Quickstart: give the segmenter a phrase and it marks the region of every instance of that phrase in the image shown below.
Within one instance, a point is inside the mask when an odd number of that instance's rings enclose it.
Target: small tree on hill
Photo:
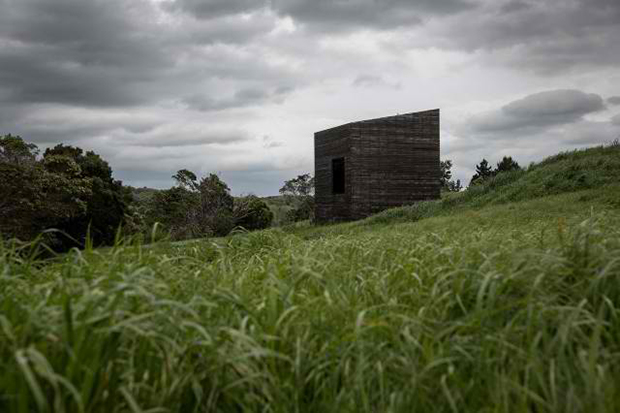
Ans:
[[[516,170],[520,170],[521,168],[519,164],[510,157],[504,156],[501,162],[497,163],[497,168],[493,171],[495,175],[496,174],[502,172],[506,172]]]
[[[445,160],[440,162],[440,186],[442,191],[457,192],[461,190],[462,186],[460,180],[454,181],[452,179],[452,174],[451,169],[453,165],[452,160]]]
[[[186,189],[192,191],[197,191],[199,186],[197,182],[197,176],[192,172],[186,169],[181,169],[174,175],[172,177],[177,183],[178,186]]]
[[[494,174],[487,160],[483,158],[481,162],[476,166],[476,173],[471,177],[470,185],[474,185],[480,183],[486,179],[493,176]]]
[[[449,183],[451,180],[452,176],[451,172],[452,162],[451,160],[443,160],[445,161],[440,161],[440,175],[441,173],[440,180],[441,188],[443,189],[450,190]]]
[[[460,179],[457,179],[455,183],[455,181],[449,181],[448,186],[448,190],[451,192],[458,192],[462,190],[462,185]]]
[[[287,214],[287,219],[294,222],[313,218],[314,211],[314,197],[315,179],[309,174],[303,174],[293,179],[286,181],[283,186],[279,191],[284,197],[287,203],[293,207]]]

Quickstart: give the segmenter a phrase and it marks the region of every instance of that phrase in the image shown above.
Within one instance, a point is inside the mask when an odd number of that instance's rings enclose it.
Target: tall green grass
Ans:
[[[470,204],[414,223],[391,211],[365,222],[316,228],[276,229],[233,236],[223,240],[176,244],[161,242],[145,247],[136,241],[119,239],[113,249],[88,249],[46,259],[37,256],[31,247],[0,244],[0,411],[141,412],[263,411],[268,412],[401,412],[418,411],[547,412],[620,411],[620,210],[614,202],[620,194],[618,187],[605,181],[594,188],[545,197],[527,196],[520,202],[499,202],[486,208]],[[515,181],[532,178],[535,167]]]

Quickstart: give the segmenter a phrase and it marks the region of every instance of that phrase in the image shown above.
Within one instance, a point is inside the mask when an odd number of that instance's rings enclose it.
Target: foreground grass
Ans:
[[[302,227],[237,235],[217,243],[206,241],[178,245],[162,243],[147,248],[125,241],[111,249],[78,251],[42,263],[5,244],[0,252],[0,411],[265,411],[270,412],[363,411],[614,412],[620,410],[620,219],[618,186],[603,180],[591,188],[546,197],[526,196],[522,202],[487,202],[495,206],[482,207],[472,198],[453,209],[444,205],[391,211],[358,223],[315,228]],[[434,218],[421,219],[420,210],[432,209]]]
[[[308,240],[274,230],[233,237],[224,247],[204,242],[189,247],[120,245],[105,254],[94,251],[75,252],[58,262],[41,264],[29,261],[4,248],[0,279],[0,411],[140,411],[159,407],[174,411],[465,411],[617,411],[620,407],[620,325],[620,211],[600,208],[586,200],[598,194],[595,190],[496,207],[413,223],[372,227],[347,236],[337,235]]]

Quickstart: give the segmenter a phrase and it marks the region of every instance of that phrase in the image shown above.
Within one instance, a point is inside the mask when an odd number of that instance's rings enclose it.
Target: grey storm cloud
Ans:
[[[385,87],[389,88],[398,89],[401,87],[400,83],[387,80],[382,76],[366,74],[362,74],[353,79],[352,85],[358,87]]]
[[[207,112],[210,111],[218,111],[235,108],[239,108],[272,102],[277,103],[281,103],[286,95],[293,91],[293,87],[280,86],[271,91],[259,88],[246,88],[236,91],[231,97],[225,98],[213,98],[207,95],[195,94],[189,96],[183,99],[183,103],[195,110]]]
[[[178,37],[184,37],[186,42],[200,45],[221,43],[225,44],[242,45],[266,35],[276,27],[277,20],[277,16],[269,13],[254,13],[248,16],[243,16],[234,14],[218,16],[210,19],[207,23],[196,16],[194,19],[184,19],[183,25],[184,29],[182,33],[177,34]]]
[[[276,67],[260,55],[258,50],[240,53],[232,47],[218,46],[207,48],[200,46],[210,43],[244,42],[256,35],[257,31],[271,30],[273,25],[267,18],[249,21],[242,19],[220,21],[206,26],[189,23],[183,30],[159,23],[159,9],[149,0],[53,0],[0,0],[0,100],[12,103],[57,103],[69,105],[108,107],[133,106],[174,99],[190,90],[197,90],[197,83],[212,79],[282,79],[288,77],[281,67]]]
[[[498,110],[489,112],[475,117],[470,121],[470,126],[473,131],[487,133],[507,132],[522,129],[544,128],[559,125],[576,122],[582,119],[585,115],[605,109],[604,101],[598,94],[588,94],[578,90],[553,90],[536,93],[510,103]]]
[[[203,107],[220,108],[246,107],[254,103],[282,102],[293,89],[294,77],[286,66],[273,64],[259,49],[242,49],[236,45],[273,29],[274,16],[258,15],[251,19],[224,16],[208,25],[201,25],[190,19],[164,24],[160,8],[151,0],[0,0],[0,132],[20,134],[25,138],[40,144],[59,142],[82,143],[105,136],[114,137],[119,145],[141,139],[144,145],[162,145],[166,138],[159,135],[167,129],[157,128],[163,123],[179,124],[175,119],[165,119],[153,114],[159,106],[183,102],[184,97],[190,95],[215,96],[214,101],[202,102]],[[167,130],[168,140],[179,145],[202,144],[216,140],[221,144],[223,139],[238,142],[246,139],[233,128],[216,136],[193,130],[185,137],[174,130]],[[229,99],[225,98],[230,83],[238,92]],[[117,111],[133,111],[131,116],[120,116]],[[261,83],[260,90],[252,85]]]
[[[387,0],[383,1],[367,0],[336,1],[330,0],[177,0],[165,3],[167,9],[185,12],[199,19],[207,20],[215,27],[217,21],[244,13],[259,14],[268,10],[279,16],[289,16],[299,25],[311,32],[323,34],[361,30],[407,31],[417,27],[425,33],[421,36],[414,32],[410,47],[435,47],[470,52],[485,51],[492,62],[527,69],[545,75],[593,67],[617,67],[620,63],[620,3],[616,0],[547,0],[543,1],[521,0],[494,1],[478,0]],[[261,24],[248,24],[245,29],[241,27],[246,23],[237,21],[239,36],[257,36],[272,27],[273,21],[266,20]],[[205,39],[211,39],[210,33],[205,33]]]
[[[144,1],[126,2],[117,0],[101,1],[61,0],[0,0],[0,43],[0,88],[4,100],[12,102],[51,102],[67,104],[102,106],[134,105],[152,99],[155,91],[142,86],[161,78],[163,73],[174,65],[174,60],[162,50],[162,43],[155,30],[147,30],[152,8]]]
[[[373,0],[341,1],[323,0],[308,1],[302,0],[272,0],[272,5],[279,13],[290,16],[299,22],[317,26],[323,28],[327,26],[336,30],[346,30],[351,28],[392,29],[396,26],[405,26],[422,23],[424,19],[430,16],[437,16],[454,14],[473,7],[473,3],[463,0],[420,0],[416,1],[404,0],[387,0],[380,2]]]
[[[257,10],[267,6],[267,0],[179,0],[164,3],[164,8],[173,11],[183,11],[202,19],[212,19],[227,15],[245,13]]]
[[[535,1],[512,0],[483,2],[478,8],[465,15],[445,21],[438,21],[426,35],[427,41],[434,41],[436,46],[467,51],[484,51],[490,54],[495,61],[514,67],[527,68],[535,72],[548,75],[581,68],[604,67],[617,67],[620,63],[620,12],[620,2],[616,0],[555,0]]]
[[[530,7],[530,3],[520,0],[511,0],[501,5],[500,8],[501,13],[508,14],[526,10]]]
[[[268,1],[252,0],[177,0],[165,6],[171,10],[181,10],[203,19],[211,19],[230,14],[247,13],[263,9],[269,9],[281,16],[288,16],[292,18],[298,23],[305,25],[311,30],[347,31],[354,29],[392,29],[396,26],[404,26],[421,23],[429,16],[437,16],[453,14],[475,7],[472,2],[465,0],[386,0],[379,2],[375,0],[358,0],[344,1],[322,0],[272,0]]]
[[[140,147],[164,148],[169,147],[199,146],[214,145],[233,145],[252,140],[246,132],[242,130],[232,129],[218,131],[214,130],[210,131],[203,128],[189,128],[176,125],[172,128],[165,125],[146,133],[127,133],[124,131],[116,136],[115,142],[118,144],[130,145]]]
[[[165,122],[161,118],[147,113],[126,113],[122,110],[116,111],[108,108],[105,112],[97,110],[72,107],[70,108],[48,104],[38,104],[36,105],[23,105],[9,106],[6,111],[0,111],[0,131],[9,131],[39,144],[48,144],[61,142],[74,144],[79,141],[102,135],[123,133],[130,134],[147,134],[152,132]]]
[[[603,102],[601,96],[574,90],[553,90],[527,96],[488,113],[477,115],[464,127],[455,116],[454,140],[441,148],[450,148],[464,157],[494,148],[496,154],[515,147],[524,135],[532,158],[538,155],[538,143],[550,154],[559,149],[558,143],[590,144],[608,138],[620,130],[620,114],[601,122],[601,116],[586,116],[620,104],[614,71],[620,63],[620,0],[101,0],[0,0],[0,133],[14,133],[43,146],[64,142],[100,152],[123,178],[165,186],[174,170],[186,167],[200,172],[221,171],[234,188],[259,188],[265,194],[272,183],[311,170],[311,134],[327,122],[358,117],[361,113],[388,110],[396,112],[404,106],[440,102],[448,126],[451,111],[468,107],[455,88],[485,82],[507,68],[524,80],[518,85],[504,84],[492,93],[482,86],[480,95],[466,97],[466,102],[482,103],[540,84],[541,75],[557,75],[549,89],[563,84],[613,95]],[[438,78],[451,60],[469,59],[461,79],[452,72]],[[583,70],[586,76],[571,78],[571,71]],[[481,68],[473,76],[471,66]]]

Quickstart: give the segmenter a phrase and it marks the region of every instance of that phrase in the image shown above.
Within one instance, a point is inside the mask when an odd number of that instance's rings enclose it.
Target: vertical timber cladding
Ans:
[[[439,180],[440,175],[439,158],[439,109],[356,122],[315,133],[315,142],[316,221],[320,222],[359,219],[388,208],[414,203],[418,201],[439,198],[440,189]],[[345,194],[334,193],[334,178],[333,174],[334,162],[338,165],[340,158],[344,158],[345,180]]]

